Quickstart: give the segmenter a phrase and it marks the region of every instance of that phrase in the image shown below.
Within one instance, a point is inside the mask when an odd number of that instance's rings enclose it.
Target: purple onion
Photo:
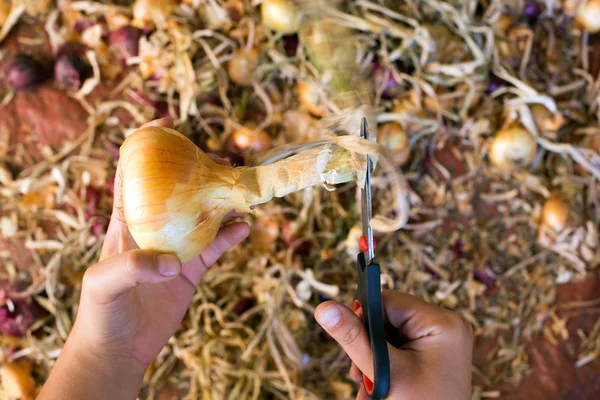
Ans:
[[[24,300],[13,300],[14,310],[11,312],[6,305],[0,307],[0,333],[3,335],[15,337],[22,337],[26,335],[27,331],[41,313],[39,306],[30,299]]]
[[[494,271],[487,265],[484,270],[478,269],[474,270],[474,279],[482,283],[489,289],[495,287],[496,275]]]
[[[527,0],[524,9],[524,13],[530,23],[535,23],[541,14],[542,12],[542,8],[539,2],[535,0]]]
[[[490,75],[487,88],[485,92],[487,93],[485,94],[490,94],[494,92],[500,88],[506,85],[507,82],[493,73],[490,73]]]
[[[383,87],[382,96],[386,98],[391,98],[395,96],[400,92],[401,86],[399,82],[394,77],[391,70],[385,67],[380,65],[379,63],[375,63],[370,76],[371,76],[376,89],[379,90]]]
[[[16,90],[26,90],[34,88],[49,78],[49,73],[41,64],[29,55],[22,54],[18,54],[9,65],[5,74],[7,82]]]
[[[79,34],[83,33],[86,30],[91,27],[95,25],[97,23],[93,20],[87,19],[81,19],[76,22],[74,26],[74,30]]]
[[[297,54],[297,50],[299,45],[299,39],[297,34],[292,34],[294,35],[288,35],[283,37],[283,41],[286,54],[289,57],[293,57]]]
[[[120,28],[110,33],[109,38],[109,42],[114,48],[118,50],[120,56],[124,59],[138,56],[139,52],[139,42],[144,32],[140,29],[130,25],[120,27]]]
[[[237,313],[235,314],[241,315],[250,309],[255,306],[255,300],[251,298],[241,298],[235,305],[232,310],[232,312]]]
[[[81,53],[72,52],[60,56],[55,63],[54,72],[55,79],[64,87],[70,90],[75,91],[79,90],[85,80],[92,75],[92,68],[84,58]]]

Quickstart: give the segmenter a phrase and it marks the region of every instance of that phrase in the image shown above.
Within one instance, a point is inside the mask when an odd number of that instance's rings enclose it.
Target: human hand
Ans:
[[[89,268],[84,275],[80,303],[77,318],[64,350],[45,387],[45,394],[60,393],[58,397],[41,397],[45,398],[78,398],[78,393],[56,382],[52,385],[53,378],[62,374],[54,370],[73,371],[69,364],[86,364],[91,376],[100,375],[107,377],[117,375],[124,380],[122,389],[116,392],[119,398],[129,398],[125,393],[137,394],[144,372],[178,328],[189,306],[196,288],[209,267],[220,258],[222,254],[246,238],[249,233],[249,226],[244,222],[234,223],[223,227],[212,243],[198,258],[182,264],[176,256],[140,250],[125,223],[122,215],[120,170],[118,166],[115,185],[113,210],[103,245],[99,263]],[[172,127],[170,119],[160,119],[145,125]],[[93,385],[92,377],[81,378],[83,391]],[[223,219],[226,223],[242,215],[233,213]],[[94,398],[112,398],[104,388],[102,396]],[[71,372],[65,372],[63,379],[71,379]],[[124,371],[119,375],[120,365]],[[216,158],[215,162],[225,162]],[[83,354],[77,349],[85,349]]]
[[[397,348],[388,343],[391,377],[389,399],[434,399],[459,400],[471,398],[471,368],[473,337],[471,325],[456,313],[437,307],[408,294],[392,291],[386,291],[382,294],[384,321],[392,334],[388,338],[388,342],[395,343]],[[353,362],[350,372],[351,378],[356,382],[362,382],[361,370],[369,379],[373,380],[373,358],[371,346],[367,332],[360,318],[362,310],[358,310],[358,316],[345,306],[331,300],[318,306],[315,312],[315,316],[320,325],[341,345]],[[357,399],[368,399],[365,388],[361,385]]]

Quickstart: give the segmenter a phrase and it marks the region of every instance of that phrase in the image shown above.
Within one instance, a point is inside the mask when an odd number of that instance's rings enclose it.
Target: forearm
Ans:
[[[106,400],[133,400],[137,397],[143,382],[144,367],[138,361],[125,357],[111,357],[111,359],[104,359],[95,354],[94,350],[77,336],[76,332],[71,333],[52,371],[39,396],[39,400],[52,400],[65,399],[76,400],[81,399]]]

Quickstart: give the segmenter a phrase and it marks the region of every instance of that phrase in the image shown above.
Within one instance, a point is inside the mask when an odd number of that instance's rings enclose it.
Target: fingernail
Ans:
[[[341,312],[337,306],[332,305],[327,307],[327,308],[317,315],[317,320],[323,327],[328,328],[332,328],[338,324],[341,318]]]
[[[158,270],[161,275],[165,277],[172,277],[178,275],[181,268],[181,264],[179,259],[175,256],[171,254],[162,254],[158,255],[156,260],[157,262]]]

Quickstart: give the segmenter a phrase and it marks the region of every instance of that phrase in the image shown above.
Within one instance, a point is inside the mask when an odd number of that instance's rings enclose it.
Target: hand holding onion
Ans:
[[[255,167],[232,167],[218,164],[181,133],[168,128],[151,126],[139,130],[127,138],[121,148],[122,192],[124,219],[135,241],[141,248],[158,252],[175,254],[184,262],[197,257],[212,242],[220,228],[223,219],[229,212],[249,212],[251,207],[305,188],[323,183],[336,184],[348,182],[363,174],[366,164],[364,156],[331,144],[303,151],[293,156],[268,165]]]

